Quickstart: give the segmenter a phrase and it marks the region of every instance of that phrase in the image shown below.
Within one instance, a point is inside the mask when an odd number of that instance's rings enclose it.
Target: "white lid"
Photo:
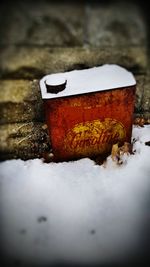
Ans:
[[[113,64],[111,65],[106,64],[102,66],[81,70],[76,70],[68,72],[52,74],[44,76],[40,81],[41,94],[43,99],[49,99],[81,94],[112,89],[116,89],[116,88],[132,86],[136,84],[135,78],[134,78],[133,74],[122,67]],[[46,84],[54,86],[60,85],[65,83],[67,80],[66,87],[64,90],[57,93],[48,93],[47,91]]]

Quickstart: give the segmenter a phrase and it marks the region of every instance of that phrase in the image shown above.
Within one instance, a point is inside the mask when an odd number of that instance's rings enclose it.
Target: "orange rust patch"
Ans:
[[[103,91],[86,94],[50,99],[45,99],[44,101],[46,116],[46,124],[47,122],[53,152],[55,161],[62,161],[78,159],[84,157],[93,157],[111,152],[111,148],[113,144],[118,142],[120,146],[125,142],[131,142],[131,137],[133,118],[134,101],[135,91],[135,86],[132,87],[120,88],[112,90]]]

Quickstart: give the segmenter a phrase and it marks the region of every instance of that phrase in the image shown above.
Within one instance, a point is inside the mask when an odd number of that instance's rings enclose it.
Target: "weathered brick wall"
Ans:
[[[110,0],[107,4],[89,1],[88,3],[84,2],[67,2],[67,3],[44,1],[14,1],[1,4],[0,15],[0,50],[1,54],[0,65],[0,110],[1,114],[0,119],[0,149],[1,159],[15,158],[20,157],[24,159],[40,157],[44,151],[50,150],[50,145],[46,127],[44,125],[44,121],[43,108],[39,88],[39,79],[46,74],[57,72],[96,66],[107,63],[116,63],[132,71],[136,77],[137,83],[137,88],[135,110],[135,115],[139,116],[149,117],[150,113],[150,96],[149,59],[148,54],[149,48],[147,24],[145,14],[141,8],[137,4],[129,2],[124,3]]]

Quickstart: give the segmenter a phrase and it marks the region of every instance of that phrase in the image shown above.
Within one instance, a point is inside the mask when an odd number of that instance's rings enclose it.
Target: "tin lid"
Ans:
[[[62,97],[82,94],[94,92],[120,88],[136,85],[136,82],[133,74],[122,67],[113,64],[111,65],[106,64],[102,66],[81,70],[76,70],[68,72],[52,74],[44,76],[40,81],[41,94],[43,99],[49,99]]]

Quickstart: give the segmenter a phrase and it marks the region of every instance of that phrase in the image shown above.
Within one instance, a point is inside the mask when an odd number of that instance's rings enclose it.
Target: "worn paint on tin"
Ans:
[[[113,144],[117,143],[120,145],[126,142],[131,142],[132,121],[132,117],[134,106],[135,86],[128,87],[85,94],[58,98],[48,99],[44,99],[46,117],[55,161],[64,161],[78,159],[84,157],[93,157],[106,154],[110,152]]]

